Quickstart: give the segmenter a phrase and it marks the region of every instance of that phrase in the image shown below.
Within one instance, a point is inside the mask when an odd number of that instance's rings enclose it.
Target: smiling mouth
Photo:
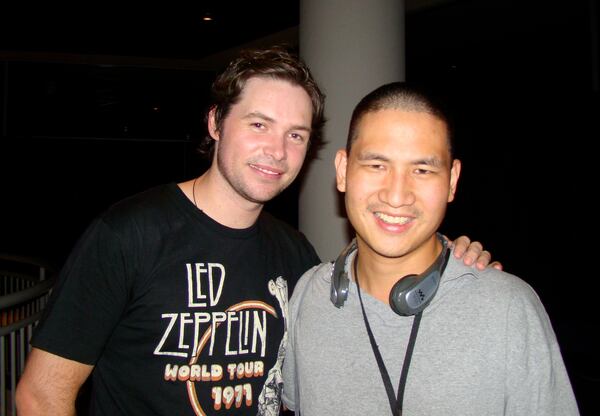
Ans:
[[[281,171],[277,171],[271,170],[265,167],[256,165],[254,164],[250,164],[251,167],[256,170],[267,175],[276,176],[281,176],[282,174],[282,172]]]
[[[382,220],[384,223],[396,225],[402,225],[406,224],[412,220],[412,218],[411,217],[399,216],[393,216],[389,215],[379,212],[375,212],[375,216]]]

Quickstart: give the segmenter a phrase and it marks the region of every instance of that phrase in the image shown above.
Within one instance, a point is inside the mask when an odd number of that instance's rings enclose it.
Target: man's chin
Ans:
[[[266,204],[280,194],[284,190],[282,189],[278,190],[267,192],[255,192],[251,193],[245,195],[245,197],[248,201],[259,204]]]

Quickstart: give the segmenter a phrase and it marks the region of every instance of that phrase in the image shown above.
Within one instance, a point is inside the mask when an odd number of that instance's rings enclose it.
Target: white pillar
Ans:
[[[314,160],[308,167],[300,192],[299,203],[299,228],[313,244],[323,261],[334,260],[352,235],[348,227],[343,208],[343,200],[335,187],[334,155],[337,150],[345,147],[348,125],[353,108],[364,95],[384,83],[404,80],[404,0],[300,0],[300,19],[299,46],[300,54],[311,69],[314,76],[326,95],[326,116],[328,120],[323,135],[328,144],[320,151],[318,160]]]

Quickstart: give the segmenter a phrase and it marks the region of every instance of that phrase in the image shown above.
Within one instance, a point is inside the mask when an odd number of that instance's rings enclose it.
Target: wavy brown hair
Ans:
[[[230,62],[226,69],[216,78],[211,87],[211,103],[205,117],[207,122],[209,111],[214,109],[217,131],[221,131],[223,123],[230,111],[231,107],[239,101],[244,88],[248,80],[255,77],[261,77],[287,81],[304,89],[310,97],[312,104],[312,116],[310,145],[312,149],[317,148],[321,145],[324,120],[324,103],[325,97],[319,88],[306,64],[295,54],[280,45],[266,49],[260,49],[244,50],[239,57]],[[214,146],[214,141],[208,133],[199,145],[200,153],[212,157]]]

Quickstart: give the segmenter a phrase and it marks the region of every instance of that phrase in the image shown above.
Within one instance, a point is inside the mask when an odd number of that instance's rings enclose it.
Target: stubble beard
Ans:
[[[244,179],[243,174],[236,173],[222,158],[222,153],[217,153],[217,166],[220,173],[234,191],[243,198],[250,202],[258,204],[264,204],[271,200],[281,193],[291,182],[279,187],[272,189],[264,194],[267,195],[257,195],[257,192],[253,192],[252,188]]]

